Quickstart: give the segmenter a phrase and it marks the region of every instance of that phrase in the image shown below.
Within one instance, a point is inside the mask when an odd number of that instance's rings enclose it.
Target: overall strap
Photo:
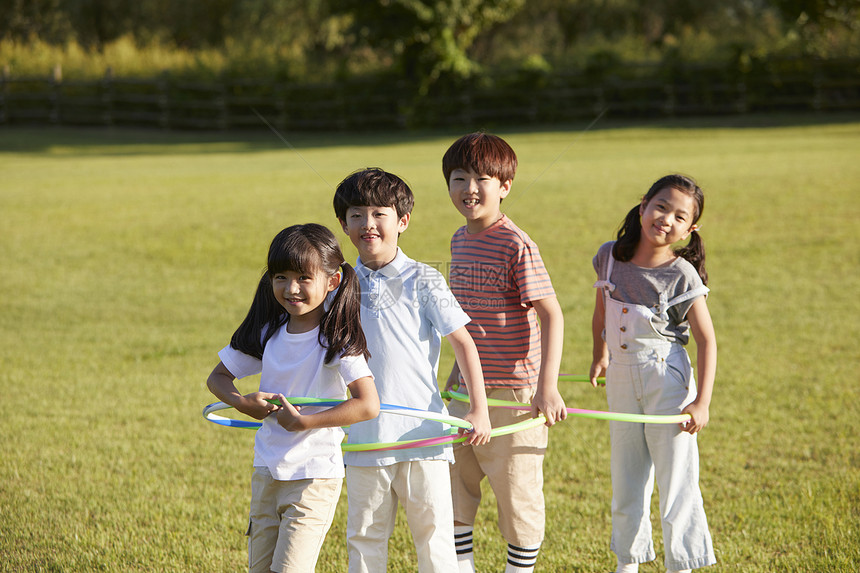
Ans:
[[[659,316],[664,320],[669,320],[667,311],[670,307],[691,299],[707,294],[709,290],[706,286],[701,286],[681,294],[667,301],[666,293],[660,293],[659,298],[659,303],[651,309],[653,313],[649,318],[649,323],[653,332],[664,338],[666,337],[654,326],[653,320],[655,316]]]
[[[613,292],[616,287],[610,280],[614,262],[614,258],[612,254],[612,250],[610,249],[608,260],[606,264],[606,271],[603,279],[596,281],[593,286],[595,288],[601,288],[605,290],[607,294]]]
[[[681,303],[704,295],[708,293],[710,289],[705,286],[701,286],[681,294],[667,301],[664,293],[660,293],[660,302],[654,308],[655,313],[659,315],[663,314],[671,307]]]

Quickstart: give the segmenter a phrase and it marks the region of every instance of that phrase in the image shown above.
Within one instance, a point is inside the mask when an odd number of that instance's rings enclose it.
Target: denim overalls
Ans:
[[[621,563],[640,563],[655,560],[650,519],[650,503],[656,474],[667,568],[674,570],[692,569],[716,563],[698,482],[699,464],[696,436],[682,431],[677,424],[638,424],[626,422],[610,422],[612,489],[612,548]],[[604,290],[605,327],[604,336],[610,356],[606,379],[607,400],[610,411],[655,415],[676,415],[697,396],[689,358],[683,346],[659,334],[651,322],[656,315],[668,320],[667,308],[708,293],[707,287],[701,286],[668,301],[662,292],[659,304],[654,308],[619,302],[609,295],[616,287],[610,281],[614,259],[610,251],[604,280],[597,281],[594,286]]]

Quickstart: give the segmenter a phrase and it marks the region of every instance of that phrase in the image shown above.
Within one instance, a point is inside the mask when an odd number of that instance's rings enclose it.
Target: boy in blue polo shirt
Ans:
[[[475,344],[464,326],[470,319],[457,303],[442,274],[428,265],[411,260],[398,247],[398,237],[408,226],[414,201],[412,191],[402,179],[380,169],[365,169],[348,176],[337,188],[334,199],[335,212],[342,227],[358,251],[357,271],[362,291],[361,321],[372,357],[368,360],[381,402],[447,414],[436,377],[443,336],[450,342],[471,396],[476,397],[464,418],[474,426],[465,443],[480,445],[489,442],[490,426],[481,367]],[[403,505],[417,553],[419,573],[449,573],[458,569],[454,540],[449,464],[454,461],[450,444],[421,448],[345,453],[348,505],[347,535],[350,573],[386,571],[388,540],[394,528],[398,500]],[[445,428],[438,422],[382,413],[378,418],[350,426],[349,443],[389,442],[441,436]]]

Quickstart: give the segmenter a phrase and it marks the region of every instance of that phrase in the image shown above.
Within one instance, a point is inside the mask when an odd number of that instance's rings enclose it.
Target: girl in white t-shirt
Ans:
[[[340,427],[376,417],[380,403],[366,359],[369,355],[359,316],[360,292],[355,271],[346,264],[335,236],[324,225],[306,224],[287,227],[275,237],[269,249],[267,269],[261,278],[249,313],[233,335],[230,345],[218,352],[221,360],[210,375],[206,385],[215,396],[244,414],[264,421],[256,436],[249,530],[249,570],[253,572],[313,572],[325,535],[331,525],[344,474],[341,445],[344,434]],[[344,401],[330,408],[291,405],[284,396],[303,396]],[[242,396],[233,380],[261,373],[259,391]],[[269,402],[276,398],[280,405]]]

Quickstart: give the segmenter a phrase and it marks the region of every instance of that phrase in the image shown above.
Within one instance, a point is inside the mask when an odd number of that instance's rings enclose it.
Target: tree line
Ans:
[[[241,75],[272,75],[304,81],[327,81],[356,76],[391,73],[414,81],[424,90],[445,79],[478,79],[490,72],[509,71],[543,73],[604,68],[616,62],[717,62],[739,66],[756,58],[781,56],[829,58],[860,58],[860,0],[631,0],[211,0],[192,2],[169,0],[6,0],[5,17],[0,20],[0,60],[3,52],[19,54],[29,46],[52,46],[62,51],[70,45],[87,54],[102,54],[114,43],[123,41],[141,50],[154,45],[174,52],[219,54],[214,64],[196,63],[214,73]]]

